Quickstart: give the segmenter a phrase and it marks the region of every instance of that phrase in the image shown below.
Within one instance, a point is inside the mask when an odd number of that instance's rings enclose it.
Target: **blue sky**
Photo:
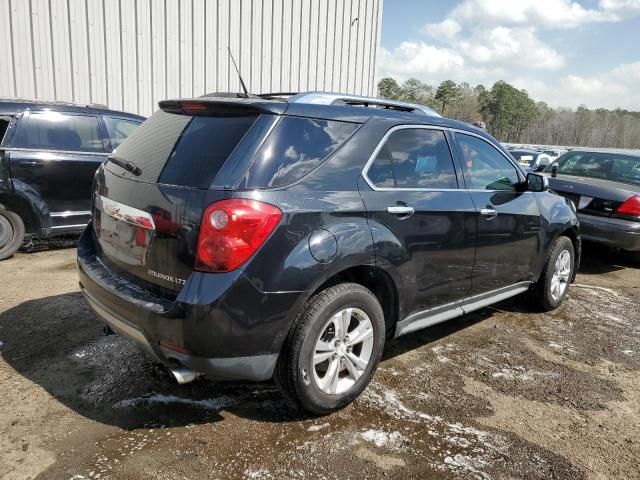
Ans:
[[[582,103],[590,107],[621,108],[640,111],[640,0],[384,0],[382,24],[381,51],[378,60],[380,78],[390,76],[402,81],[412,76],[434,85],[445,79],[490,85],[501,79],[528,90],[533,97],[555,106],[576,107]]]

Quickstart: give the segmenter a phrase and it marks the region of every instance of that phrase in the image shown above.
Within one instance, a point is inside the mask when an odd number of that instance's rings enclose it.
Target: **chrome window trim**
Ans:
[[[5,150],[12,151],[19,151],[41,153],[68,154],[86,155],[101,156],[109,156],[111,152],[92,152],[88,151],[68,150],[37,149],[33,148],[17,147],[12,147]]]
[[[370,167],[372,165],[381,149],[386,143],[390,135],[396,131],[407,129],[413,129],[436,130],[443,132],[451,155],[452,164],[457,179],[457,170],[455,167],[455,160],[448,140],[446,137],[446,133],[449,129],[445,127],[432,125],[406,124],[393,127],[387,131],[364,166],[361,174],[368,185],[375,191],[410,191],[433,192],[441,192],[454,191],[456,192],[465,191],[464,188],[449,189],[443,188],[423,188],[413,187],[409,188],[397,187],[377,187],[369,178],[367,174]]]
[[[152,216],[149,213],[107,198],[99,194],[95,194],[95,204],[102,212],[118,220],[140,227],[150,230],[155,230],[155,223]],[[150,224],[145,224],[144,220],[148,221]]]

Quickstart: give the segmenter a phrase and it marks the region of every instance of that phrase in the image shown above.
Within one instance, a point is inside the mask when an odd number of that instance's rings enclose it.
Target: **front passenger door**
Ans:
[[[473,274],[472,294],[478,294],[494,290],[521,282],[531,280],[534,263],[541,245],[541,218],[538,206],[533,192],[521,190],[523,177],[519,174],[516,167],[505,155],[486,140],[478,136],[456,132],[455,138],[467,185],[477,211],[476,219],[477,229],[476,256]]]

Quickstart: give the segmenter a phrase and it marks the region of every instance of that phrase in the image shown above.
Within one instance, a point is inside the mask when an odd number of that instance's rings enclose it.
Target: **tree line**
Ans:
[[[513,143],[557,145],[614,148],[640,148],[640,112],[620,109],[590,109],[582,105],[575,110],[564,108],[551,108],[546,103],[532,99],[525,90],[519,90],[504,81],[498,81],[489,89],[481,85],[472,87],[466,82],[458,84],[451,80],[445,80],[435,88],[414,78],[408,79],[400,85],[395,79],[388,77],[380,80],[378,85],[380,97],[427,105],[446,117],[471,123],[483,121],[488,131],[502,142]]]

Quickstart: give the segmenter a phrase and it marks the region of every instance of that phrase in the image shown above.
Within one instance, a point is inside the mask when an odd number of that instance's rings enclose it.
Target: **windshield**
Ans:
[[[611,153],[597,152],[573,152],[565,155],[559,159],[556,163],[558,167],[557,173],[561,174],[603,179],[636,185],[640,185],[640,157],[629,156]],[[551,165],[545,169],[545,172],[551,172]]]

